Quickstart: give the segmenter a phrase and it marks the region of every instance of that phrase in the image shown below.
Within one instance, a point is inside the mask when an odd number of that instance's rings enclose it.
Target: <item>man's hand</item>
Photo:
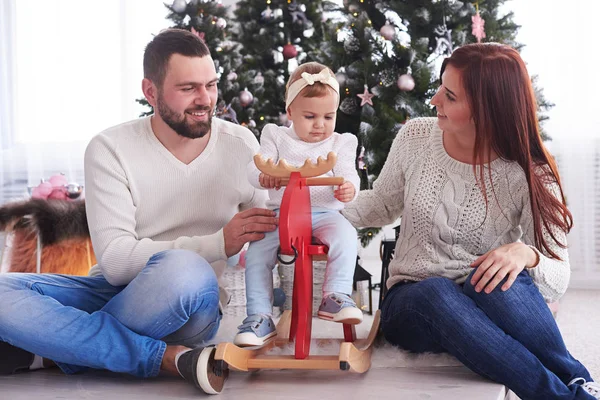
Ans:
[[[272,176],[261,173],[259,176],[259,181],[260,185],[264,188],[269,189],[276,188],[274,189],[279,190],[281,186],[281,178],[273,177]]]
[[[508,276],[508,278],[501,288],[502,292],[508,290],[512,285],[521,271],[525,268],[531,268],[537,266],[537,254],[528,246],[519,242],[504,245],[496,249],[492,250],[481,256],[472,263],[470,267],[477,268],[471,279],[471,283],[475,288],[475,292],[480,292],[491,293],[498,284]]]
[[[349,181],[345,181],[342,185],[339,186],[337,190],[334,190],[334,197],[341,202],[349,202],[354,199],[355,193],[355,188],[353,184]]]
[[[250,241],[255,241],[264,238],[264,232],[274,231],[277,227],[278,219],[275,212],[271,210],[259,208],[253,208],[236,214],[231,220],[223,229],[224,240],[225,244],[225,252],[228,257],[237,254],[242,248],[244,244]]]

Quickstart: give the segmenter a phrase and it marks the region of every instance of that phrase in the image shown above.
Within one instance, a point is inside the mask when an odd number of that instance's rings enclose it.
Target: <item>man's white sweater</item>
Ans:
[[[394,141],[384,167],[371,190],[361,192],[355,201],[346,206],[343,213],[355,226],[381,226],[390,224],[402,215],[400,233],[395,250],[395,257],[389,265],[390,278],[387,282],[388,288],[402,280],[418,281],[440,275],[462,284],[472,270],[470,263],[483,254],[502,245],[519,241],[535,247],[533,222],[528,186],[524,172],[517,163],[498,159],[491,162],[493,191],[488,178],[488,168],[484,172],[488,197],[487,208],[481,191],[476,181],[472,165],[460,162],[450,157],[444,148],[442,131],[438,127],[436,118],[418,118],[409,121],[400,131]],[[547,231],[543,235],[553,252],[559,255],[562,261],[550,258],[535,249],[540,257],[539,265],[527,270],[546,301],[554,301],[564,293],[568,285],[570,272],[567,250],[557,246]],[[552,229],[560,243],[566,244],[566,235],[558,229]],[[552,182],[549,189],[558,197],[558,186]]]
[[[165,148],[152,132],[150,116],[122,124],[106,130],[94,137],[88,145],[85,155],[86,210],[92,241],[98,264],[90,271],[91,276],[101,274],[113,285],[126,285],[144,268],[152,254],[169,249],[187,249],[197,252],[215,267],[218,276],[226,258],[222,229],[239,210],[265,206],[266,192],[251,187],[246,176],[246,166],[260,146],[253,134],[245,128],[213,117],[209,142],[203,152],[189,164],[184,164]]]

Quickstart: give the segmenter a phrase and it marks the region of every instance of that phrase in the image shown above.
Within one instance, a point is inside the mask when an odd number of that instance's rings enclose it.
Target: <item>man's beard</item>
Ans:
[[[208,116],[208,121],[194,121],[190,123],[187,121],[185,113],[179,114],[173,110],[163,101],[162,96],[159,95],[157,99],[157,109],[160,116],[165,123],[179,135],[188,138],[194,139],[203,137],[210,132],[212,117],[212,113],[210,107],[206,106],[188,110],[185,112],[199,112],[206,111]]]

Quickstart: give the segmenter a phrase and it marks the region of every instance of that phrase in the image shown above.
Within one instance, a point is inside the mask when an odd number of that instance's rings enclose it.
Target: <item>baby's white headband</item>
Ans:
[[[320,82],[333,88],[338,95],[338,101],[339,99],[339,83],[327,68],[325,68],[317,74],[310,74],[304,71],[301,75],[301,78],[292,83],[289,87],[286,102],[286,111],[292,102],[305,87],[309,85],[312,85],[316,82]]]

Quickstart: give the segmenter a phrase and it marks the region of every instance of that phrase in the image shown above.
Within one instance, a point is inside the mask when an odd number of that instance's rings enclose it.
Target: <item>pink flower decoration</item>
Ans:
[[[191,32],[203,41],[205,41],[205,33],[203,32],[196,31],[194,27],[192,27],[191,30]]]
[[[481,17],[478,10],[477,10],[476,15],[472,16],[472,33],[477,39],[477,43],[481,42],[482,39],[486,37],[485,31],[484,28],[485,22]]]

